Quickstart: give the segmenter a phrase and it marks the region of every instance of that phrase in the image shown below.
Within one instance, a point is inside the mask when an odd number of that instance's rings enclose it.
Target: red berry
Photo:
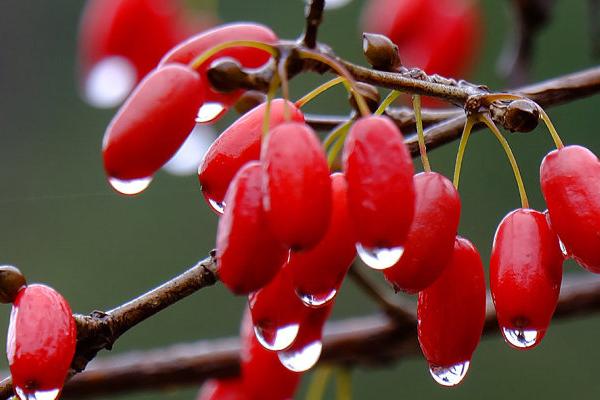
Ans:
[[[262,146],[261,159],[263,166],[263,205],[271,230],[276,237],[294,251],[305,250],[315,246],[324,236],[329,225],[331,213],[332,194],[327,161],[322,147],[314,131],[306,123],[289,122],[273,127]]]
[[[244,387],[244,391],[251,400],[287,400],[293,398],[300,381],[302,374],[291,371],[282,366],[278,358],[277,353],[266,349],[257,341],[253,330],[252,323],[249,312],[246,312],[242,320],[241,337],[242,348],[241,353],[241,360],[242,378]]]
[[[449,180],[440,174],[433,172],[425,172],[414,176],[415,197],[416,199],[414,219],[409,231],[404,247],[404,252],[397,264],[383,271],[386,278],[394,287],[396,291],[400,290],[410,293],[416,293],[430,286],[440,275],[448,263],[452,255],[460,216],[461,207],[459,194]]]
[[[369,3],[364,13],[363,24],[366,31],[384,34],[397,44],[403,64],[408,67],[419,67],[431,74],[435,73],[450,77],[464,77],[473,62],[478,51],[481,34],[481,16],[477,2],[469,0],[400,0],[374,0]]]
[[[199,106],[202,102],[201,82],[198,74],[189,68],[179,65],[170,65],[151,73],[143,80],[112,120],[106,131],[103,142],[104,167],[108,176],[120,180],[132,180],[150,177],[170,159],[183,143],[195,125],[195,117]]]
[[[76,327],[72,316],[72,312],[66,300],[58,292],[47,286],[34,284],[26,287],[20,291],[13,305],[7,339],[7,355],[14,386],[16,392],[21,399],[29,398],[37,392],[56,391],[56,396],[61,391],[74,355],[76,343]]]
[[[600,273],[600,163],[597,157],[589,150],[583,147],[574,145],[550,152],[542,162],[540,171],[542,192],[547,204],[551,226],[562,242],[568,254],[572,256],[581,265],[592,272]]]
[[[332,300],[340,286],[348,269],[356,255],[355,244],[356,240],[352,224],[349,217],[347,205],[347,185],[344,175],[340,173],[331,174],[332,197],[333,201],[330,225],[323,239],[312,249],[302,252],[292,253],[287,268],[291,274],[295,291],[306,305],[318,307]]]
[[[284,266],[275,277],[265,286],[254,293],[250,294],[248,301],[255,333],[257,338],[262,345],[269,350],[282,350],[290,346],[297,336],[300,324],[303,319],[307,309],[296,295],[287,266]]]
[[[343,153],[343,161],[348,187],[348,204],[350,215],[353,221],[358,240],[363,249],[359,254],[366,263],[373,268],[382,269],[389,267],[396,263],[401,255],[414,213],[414,202],[413,167],[411,158],[400,131],[388,117],[372,116],[359,119],[350,129]]]
[[[220,279],[231,291],[237,294],[247,294],[255,291],[266,285],[278,272],[288,256],[288,249],[275,239],[269,230],[266,218],[262,206],[262,172],[261,165],[257,162],[249,162],[237,174],[232,183],[225,198],[228,205],[218,225],[216,242],[218,266],[217,272]]]
[[[103,64],[107,71],[112,68],[114,82],[121,82],[130,88],[120,92],[125,96],[133,86],[154,68],[164,53],[192,33],[192,27],[185,20],[185,6],[181,0],[89,0],[81,17],[79,37],[79,65],[82,78],[87,81],[94,74],[93,69],[98,68],[94,73],[100,73]],[[111,106],[120,102],[101,104],[102,99],[93,99],[93,93],[87,92],[88,96],[94,105]],[[199,23],[194,22],[193,31],[206,26],[206,22]],[[128,72],[131,79],[126,83]],[[91,90],[92,86],[85,88]]]
[[[176,63],[189,64],[205,52],[216,46],[230,41],[241,40],[257,41],[271,44],[277,42],[278,38],[274,32],[266,26],[254,23],[238,23],[219,26],[192,37],[174,48],[166,54],[160,62],[160,65],[176,62]],[[218,52],[207,60],[197,69],[206,83],[203,87],[203,91],[206,102],[220,103],[225,109],[214,118],[220,117],[226,109],[234,104],[243,92],[243,90],[237,90],[231,93],[221,93],[211,87],[207,78],[206,73],[213,61],[225,57],[233,58],[246,68],[256,68],[262,66],[271,58],[270,54],[261,49],[240,46],[228,48]],[[213,122],[212,118],[204,122]]]
[[[217,379],[210,380],[204,383],[197,397],[197,400],[252,400],[245,394],[242,378],[232,378],[234,379],[229,379],[215,380]]]
[[[322,348],[322,337],[324,325],[332,310],[334,302],[329,302],[324,307],[316,308],[308,308],[300,325],[300,329],[296,338],[292,345],[285,349],[277,352],[279,359],[283,366],[291,371],[300,372],[306,371],[313,367],[318,361],[320,357]]]
[[[499,225],[494,240],[490,263],[490,277],[491,291],[499,324],[505,339],[511,346],[521,349],[532,348],[540,342],[546,331],[557,304],[562,276],[562,268],[563,258],[556,235],[549,227],[544,214],[530,209],[518,209],[508,214]]]
[[[452,386],[460,383],[467,371],[473,353],[479,342],[483,329],[485,316],[486,294],[483,268],[479,254],[475,247],[466,239],[457,236],[450,262],[441,275],[431,286],[419,293],[417,310],[418,318],[418,337],[421,348],[430,366],[431,374],[438,383],[447,386]]]
[[[249,111],[229,126],[209,148],[198,170],[198,175],[204,197],[215,210],[222,213],[222,203],[230,183],[236,173],[246,162],[259,159],[263,132],[263,120],[265,116],[266,102]],[[276,99],[271,102],[269,122],[272,128],[284,122],[284,113],[285,103],[283,99]],[[304,117],[301,111],[291,102],[287,102],[290,115],[292,121],[304,122]]]

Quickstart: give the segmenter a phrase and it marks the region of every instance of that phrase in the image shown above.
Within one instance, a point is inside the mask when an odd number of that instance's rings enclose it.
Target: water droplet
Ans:
[[[518,349],[525,349],[530,348],[536,345],[540,336],[538,330],[528,329],[524,329],[518,328],[514,329],[502,327],[502,333],[505,340],[508,344]]]
[[[368,266],[374,269],[382,270],[390,267],[397,263],[401,257],[404,251],[404,247],[400,246],[391,248],[373,248],[363,247],[359,242],[356,245],[357,252],[362,261]]]
[[[352,1],[350,0],[327,0],[325,3],[325,9],[327,10],[338,9],[343,7],[347,5]]]
[[[26,391],[19,387],[15,387],[15,391],[17,395],[20,400],[55,400],[58,396],[60,392],[60,389],[56,389],[43,391]]]
[[[213,122],[225,113],[228,110],[220,103],[213,102],[209,102],[202,105],[199,110],[197,115],[196,122],[199,123],[204,124]]]
[[[565,245],[559,237],[559,246],[561,251],[564,256],[564,257],[568,257],[569,255]]]
[[[126,58],[118,56],[112,56],[103,59],[94,65],[88,74],[86,78],[84,91],[85,99],[90,105],[100,108],[109,108],[117,106],[125,100],[136,84],[137,78],[137,74],[134,67]]]
[[[330,302],[335,297],[337,293],[337,289],[332,289],[331,291],[322,293],[312,294],[306,294],[296,291],[296,294],[305,305],[316,308],[323,306]]]
[[[224,211],[226,205],[224,201],[220,202],[218,202],[215,200],[211,198],[207,198],[207,200],[211,208],[218,214],[222,215]]]
[[[153,178],[154,177],[149,177],[145,178],[129,180],[122,180],[115,178],[110,177],[109,182],[113,189],[122,194],[132,196],[140,193],[146,189],[150,184]]]
[[[196,126],[181,147],[175,154],[163,167],[165,171],[173,175],[180,176],[184,176],[191,175],[196,173],[204,155],[216,137],[216,133],[211,127],[207,126],[196,125]]]
[[[285,351],[281,351],[277,352],[280,362],[288,369],[295,372],[303,372],[308,370],[316,364],[320,356],[322,348],[322,342],[319,340],[310,343],[307,345],[300,349],[292,349]]]
[[[447,367],[436,366],[430,364],[429,369],[432,376],[437,383],[444,386],[454,386],[458,384],[462,381],[466,374],[469,368],[470,360]]]
[[[295,323],[276,328],[254,325],[254,332],[259,343],[268,350],[275,351],[283,350],[291,345],[297,336],[299,329],[299,324]]]

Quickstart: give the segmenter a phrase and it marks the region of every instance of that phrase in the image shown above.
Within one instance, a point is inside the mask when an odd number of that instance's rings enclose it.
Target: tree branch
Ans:
[[[325,4],[325,0],[310,0],[310,4],[307,4],[305,13],[306,25],[304,34],[302,40],[303,45],[310,49],[314,49],[316,47],[317,41],[318,28],[322,21],[324,8]]]
[[[87,370],[66,384],[64,398],[77,398],[188,385],[198,385],[210,378],[232,377],[239,373],[239,343],[237,338],[229,338],[178,345],[152,351],[128,353],[94,361]],[[397,324],[391,319],[375,315],[328,323],[325,332],[323,353],[320,362],[343,364],[355,366],[378,366],[420,354],[415,325]],[[587,274],[566,276],[560,294],[558,306],[554,315],[554,320],[570,318],[600,311],[600,276]],[[494,335],[498,333],[496,318],[489,296],[484,335]],[[9,392],[3,384],[1,392],[4,400]]]

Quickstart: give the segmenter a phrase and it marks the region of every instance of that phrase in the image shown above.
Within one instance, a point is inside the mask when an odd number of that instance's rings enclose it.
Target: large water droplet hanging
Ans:
[[[184,176],[191,175],[196,173],[204,155],[212,143],[216,138],[216,133],[211,127],[207,126],[196,125],[196,126],[181,147],[175,154],[163,167],[165,171],[173,175],[180,176]]]
[[[196,122],[203,124],[210,123],[217,119],[224,114],[228,110],[220,103],[213,102],[209,102],[202,105],[199,110],[197,115]]]
[[[308,370],[316,364],[320,356],[322,348],[322,342],[319,340],[310,343],[302,348],[300,349],[292,349],[285,351],[279,351],[277,354],[280,361],[287,369],[296,372],[303,372]]]
[[[456,364],[449,367],[443,367],[432,365],[430,363],[429,370],[432,376],[437,383],[444,386],[454,386],[458,384],[462,381],[466,374],[470,365],[470,361],[466,361],[461,363]]]
[[[359,242],[356,245],[357,252],[362,261],[368,266],[374,269],[380,270],[388,268],[397,263],[401,257],[404,251],[404,247],[400,246],[391,248],[375,248],[363,247]]]
[[[296,294],[305,305],[316,308],[323,306],[327,304],[334,299],[337,293],[337,289],[333,289],[327,292],[314,294],[308,294],[302,293],[296,290]]]
[[[518,349],[525,349],[530,348],[536,345],[540,336],[538,330],[514,328],[516,329],[502,327],[502,333],[505,340],[508,344]]]
[[[299,324],[294,323],[279,327],[268,327],[257,325],[254,326],[254,332],[259,343],[268,350],[275,351],[283,350],[291,345],[297,336],[299,329]]]
[[[26,391],[19,387],[15,387],[15,391],[20,400],[55,400],[58,396],[61,390],[57,389],[42,391]]]
[[[115,178],[110,177],[109,182],[113,189],[122,194],[127,195],[135,195],[140,193],[146,189],[150,184],[153,178],[154,177],[149,177],[145,178],[129,180],[122,180]]]
[[[87,75],[84,90],[85,99],[90,105],[100,108],[109,108],[117,106],[125,100],[136,84],[137,76],[135,68],[126,58],[118,56],[112,56],[103,59],[94,65]]]

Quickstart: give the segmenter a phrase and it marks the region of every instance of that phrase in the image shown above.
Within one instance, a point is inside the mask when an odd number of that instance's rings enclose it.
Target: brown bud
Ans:
[[[369,84],[364,83],[360,82],[356,82],[355,86],[359,94],[362,95],[365,100],[370,111],[374,112],[378,108],[380,101],[380,96],[377,88]],[[349,93],[349,101],[352,108],[359,111],[355,96]]]
[[[26,285],[26,280],[20,270],[12,266],[5,265],[0,267],[0,302],[5,303],[12,303],[15,299],[20,289]]]
[[[244,114],[262,103],[266,102],[267,98],[266,94],[258,91],[251,90],[244,93],[237,101],[234,106],[236,111],[240,114]]]
[[[398,48],[389,38],[381,34],[367,33],[363,33],[363,52],[368,62],[376,69],[388,71],[396,70],[402,66]]]
[[[242,67],[236,59],[226,57],[215,60],[207,71],[207,76],[210,83],[215,90],[226,93],[236,90],[243,86],[243,82],[247,79],[247,74],[242,69]]]
[[[537,105],[531,101],[532,100],[523,99],[512,101],[506,105],[498,105],[494,103],[490,106],[490,110],[494,119],[499,121],[507,129],[514,132],[529,132],[535,129],[538,125],[540,113]]]

